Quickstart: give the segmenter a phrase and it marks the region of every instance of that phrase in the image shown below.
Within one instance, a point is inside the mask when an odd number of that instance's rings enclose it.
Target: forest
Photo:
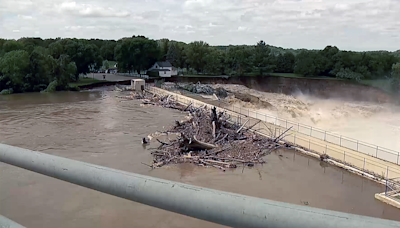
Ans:
[[[78,81],[80,76],[109,67],[108,62],[113,61],[117,62],[118,72],[143,72],[153,65],[155,61],[168,60],[177,68],[181,75],[203,75],[256,76],[280,73],[290,73],[305,77],[335,78],[358,81],[365,79],[386,79],[391,80],[393,91],[399,91],[400,75],[400,50],[395,52],[379,51],[358,52],[341,50],[335,46],[326,46],[323,50],[286,49],[269,45],[262,40],[253,45],[212,46],[203,41],[196,41],[189,43],[180,42],[166,39],[154,40],[141,36],[134,36],[113,40],[56,38],[57,39],[23,38],[16,40],[0,39],[0,90],[2,94],[10,93],[63,90],[74,89],[69,86],[70,82]]]

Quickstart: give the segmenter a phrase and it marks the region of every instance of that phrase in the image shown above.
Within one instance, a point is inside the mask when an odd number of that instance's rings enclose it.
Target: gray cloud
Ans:
[[[400,5],[398,0],[233,0],[138,0],[134,1],[122,0],[107,1],[103,0],[16,0],[12,1],[0,0],[0,18],[3,25],[0,35],[6,38],[18,38],[22,36],[68,37],[118,39],[125,36],[144,35],[154,39],[166,38],[188,42],[196,40],[203,40],[213,45],[244,44],[255,44],[260,38],[272,45],[294,48],[307,48],[320,49],[328,45],[337,45],[340,49],[361,50],[374,50],[378,49],[395,50],[400,49]]]

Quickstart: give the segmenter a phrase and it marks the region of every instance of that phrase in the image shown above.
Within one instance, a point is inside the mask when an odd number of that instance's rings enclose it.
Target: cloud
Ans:
[[[374,50],[379,49],[396,50],[400,41],[400,7],[399,0],[243,0],[116,0],[112,1],[100,0],[16,0],[12,1],[0,0],[2,4],[0,11],[3,28],[0,35],[7,38],[18,38],[22,36],[36,36],[35,31],[45,38],[52,37],[68,37],[118,39],[122,37],[137,35],[144,35],[154,39],[167,38],[187,42],[198,40],[203,40],[213,45],[246,44],[254,44],[261,39],[272,45],[290,48],[304,48],[321,49],[328,45],[335,45],[342,49],[359,50]],[[19,29],[19,33],[12,32]]]
[[[78,4],[75,2],[63,2],[59,7],[59,11],[66,13],[76,16],[91,17],[126,17],[130,15],[129,11],[123,10],[117,10],[113,8],[109,7],[102,7],[97,5],[83,4]]]
[[[22,15],[18,14],[18,18],[26,20],[31,20],[34,18],[32,16],[26,15]]]

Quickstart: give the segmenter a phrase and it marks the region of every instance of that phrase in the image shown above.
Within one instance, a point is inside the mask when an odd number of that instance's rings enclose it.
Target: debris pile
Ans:
[[[265,163],[263,157],[282,146],[277,140],[266,138],[249,131],[254,125],[246,128],[235,124],[229,121],[230,117],[226,114],[222,112],[218,113],[215,107],[210,110],[205,107],[195,108],[192,104],[186,105],[179,104],[170,96],[164,96],[160,97],[149,93],[132,93],[131,99],[141,99],[144,105],[156,105],[168,108],[172,108],[189,112],[189,119],[182,121],[176,121],[174,126],[165,132],[168,134],[176,134],[180,135],[176,139],[164,142],[158,139],[160,146],[152,151],[153,159],[153,164],[147,166],[154,168],[161,167],[168,164],[181,163],[187,162],[196,164],[200,166],[214,167],[225,171],[226,168],[235,168],[239,165],[248,166],[253,166],[256,164]]]
[[[218,88],[214,89],[214,88],[210,86],[205,84],[202,84],[199,82],[195,84],[193,83],[185,84],[181,85],[177,84],[176,87],[179,89],[185,90],[190,92],[199,94],[212,95],[214,94],[218,96],[219,97],[224,98],[228,96],[228,95],[227,91],[223,88]]]

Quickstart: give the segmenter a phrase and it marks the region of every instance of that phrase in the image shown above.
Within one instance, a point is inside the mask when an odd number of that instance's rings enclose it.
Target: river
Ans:
[[[146,148],[141,145],[141,138],[151,133],[168,127],[176,120],[182,119],[185,114],[175,110],[164,109],[159,107],[142,107],[138,101],[124,100],[119,99],[120,93],[103,88],[95,91],[73,92],[62,92],[51,94],[32,93],[0,96],[0,143],[21,147],[118,169],[190,184],[291,203],[400,221],[400,211],[375,199],[373,194],[384,191],[384,186],[292,151],[279,150],[266,157],[266,165],[251,168],[230,170],[225,172],[212,168],[204,168],[188,164],[174,165],[152,170],[140,163],[151,163],[151,157],[148,148],[158,146],[154,142]],[[31,228],[64,227],[172,227],[219,227],[221,226],[165,211],[104,194],[5,164],[0,163],[0,214]]]

